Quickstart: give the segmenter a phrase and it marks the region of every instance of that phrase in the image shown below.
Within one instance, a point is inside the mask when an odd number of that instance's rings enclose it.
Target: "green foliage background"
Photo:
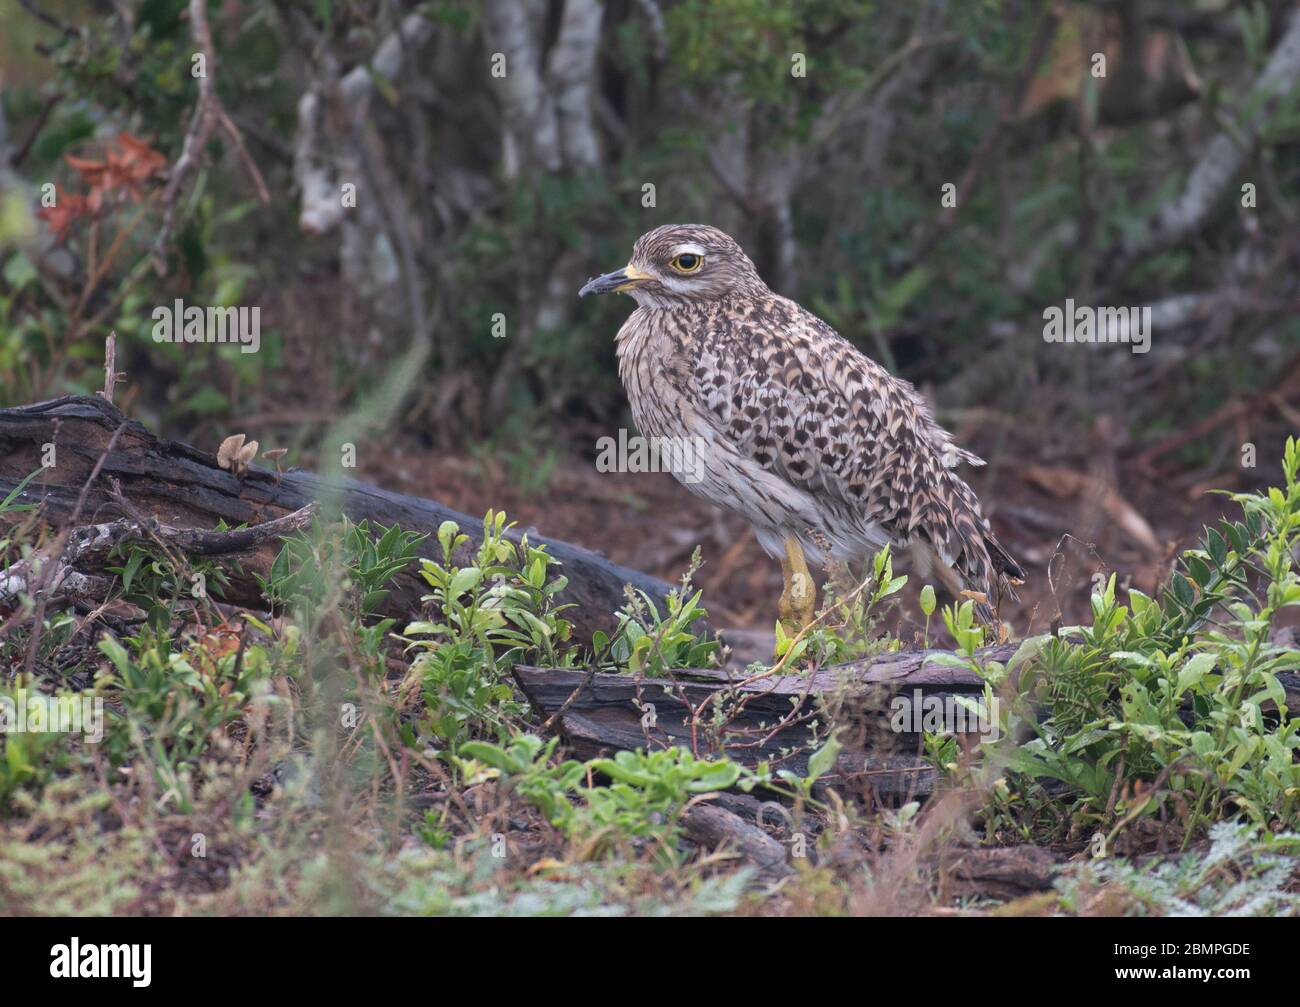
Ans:
[[[62,341],[87,258],[82,234],[70,237],[72,279],[51,271],[38,224],[7,197],[0,274],[0,394],[7,403],[97,386],[103,337],[111,327],[122,338],[140,409],[183,432],[208,418],[305,399],[345,407],[417,336],[411,296],[427,311],[433,346],[407,425],[434,441],[623,422],[611,340],[628,307],[617,298],[578,303],[575,290],[588,275],[622,264],[636,235],[665,221],[715,222],[740,238],[774,288],[812,307],[853,341],[914,381],[940,386],[945,407],[993,402],[1008,414],[1057,413],[1068,430],[1106,412],[1145,436],[1275,377],[1300,344],[1295,271],[1300,104],[1293,94],[1273,105],[1239,172],[1189,239],[1127,257],[1128,244],[1185,183],[1195,159],[1217,130],[1243,131],[1249,90],[1287,24],[1288,3],[1204,0],[1184,5],[987,0],[886,4],[865,0],[685,0],[653,4],[616,0],[603,4],[589,103],[599,153],[595,163],[529,161],[507,172],[508,108],[491,72],[490,3],[373,0],[258,0],[210,7],[218,92],[266,178],[273,200],[262,207],[234,148],[219,130],[174,236],[169,277],[134,269],[159,223],[153,210],[116,267],[89,294],[92,306],[130,289],[95,328]],[[30,185],[69,178],[64,154],[88,156],[120,129],[142,136],[175,163],[196,97],[185,0],[135,0],[119,5],[48,4],[67,35],[3,0],[3,106],[10,151],[36,130],[15,177]],[[358,287],[356,251],[334,234],[303,236],[293,160],[299,98],[312,83],[364,65],[408,12],[421,10],[435,25],[433,38],[392,80],[379,75],[366,126],[388,173],[391,248],[409,238],[418,282]],[[1205,308],[1160,331],[1151,357],[1064,351],[1042,343],[1042,309],[1071,297],[1080,303],[1155,305],[1179,295],[1207,298]],[[180,296],[195,304],[261,304],[265,312],[262,354],[153,344],[148,312]],[[541,59],[552,57],[566,4],[524,4]],[[1099,45],[1111,60],[1104,80],[1075,70]],[[969,181],[954,211],[939,204],[943,185]],[[1243,209],[1237,196],[1244,181],[1258,185],[1259,208]],[[1134,58],[1155,37],[1163,58]],[[507,338],[492,337],[496,315],[506,318]],[[806,76],[791,75],[795,53],[806,59]],[[656,206],[643,206],[644,184],[655,185]],[[62,94],[37,131],[47,100]]]

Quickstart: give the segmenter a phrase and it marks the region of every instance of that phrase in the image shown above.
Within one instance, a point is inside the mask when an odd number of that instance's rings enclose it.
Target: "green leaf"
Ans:
[[[727,789],[734,785],[738,779],[741,771],[739,766],[732,762],[728,761],[714,764],[712,769],[699,777],[687,787],[692,793],[700,793]]]
[[[815,781],[828,772],[833,768],[842,746],[833,734],[809,759],[808,766],[808,781]]]
[[[1206,675],[1214,670],[1216,663],[1216,656],[1212,653],[1200,653],[1191,658],[1179,672],[1175,688],[1175,695],[1180,696],[1200,683]]]
[[[30,510],[34,505],[27,504],[23,505],[14,505],[14,501],[21,495],[28,483],[43,470],[38,468],[22,479],[6,496],[0,503],[0,513]]]
[[[1228,548],[1226,541],[1217,531],[1209,529],[1206,540],[1207,551],[1216,566],[1221,567],[1226,563]]]
[[[1199,557],[1190,553],[1185,556],[1185,564],[1192,580],[1203,589],[1209,584],[1211,577],[1211,571],[1205,562]]]
[[[124,592],[129,592],[131,584],[141,565],[145,557],[145,553],[139,549],[133,549],[126,565],[122,573],[121,578]]]
[[[441,523],[437,532],[437,538],[445,557],[449,556],[453,549],[458,537],[459,527],[455,521],[448,520]]]
[[[457,600],[465,593],[477,587],[483,579],[482,571],[478,567],[471,566],[458,569],[454,575],[447,589],[447,600]]]

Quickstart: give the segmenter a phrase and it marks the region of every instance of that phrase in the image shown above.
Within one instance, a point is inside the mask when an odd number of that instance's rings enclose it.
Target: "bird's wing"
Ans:
[[[681,347],[667,376],[689,399],[702,405],[708,421],[738,450],[800,488],[850,508],[866,510],[868,517],[908,536],[913,523],[923,517],[927,497],[943,469],[965,459],[908,382],[895,378],[841,337],[830,326],[785,298],[770,298],[749,307],[748,313],[718,313],[695,344]]]
[[[991,536],[973,493],[952,469],[962,461],[981,465],[983,461],[955,446],[949,433],[937,424],[924,400],[910,384],[891,375],[822,321],[787,299],[775,297],[751,305],[743,312],[718,312],[696,341],[679,349],[666,377],[702,411],[718,433],[762,466],[846,513],[856,514],[908,542],[920,537],[932,543],[944,561],[986,585],[990,556],[983,539]]]

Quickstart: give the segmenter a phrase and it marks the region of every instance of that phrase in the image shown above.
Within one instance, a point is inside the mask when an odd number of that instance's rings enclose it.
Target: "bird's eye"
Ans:
[[[684,253],[676,256],[671,260],[670,264],[673,269],[680,273],[692,273],[700,269],[704,261],[703,256],[692,253]]]

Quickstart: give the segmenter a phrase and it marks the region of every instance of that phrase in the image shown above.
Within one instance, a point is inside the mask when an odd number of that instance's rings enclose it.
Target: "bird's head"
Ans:
[[[628,293],[643,307],[665,308],[720,300],[736,291],[761,289],[763,285],[754,265],[734,239],[718,229],[706,225],[677,224],[661,226],[642,235],[635,243],[631,260],[626,267],[589,280],[579,291],[579,297],[591,293]]]

